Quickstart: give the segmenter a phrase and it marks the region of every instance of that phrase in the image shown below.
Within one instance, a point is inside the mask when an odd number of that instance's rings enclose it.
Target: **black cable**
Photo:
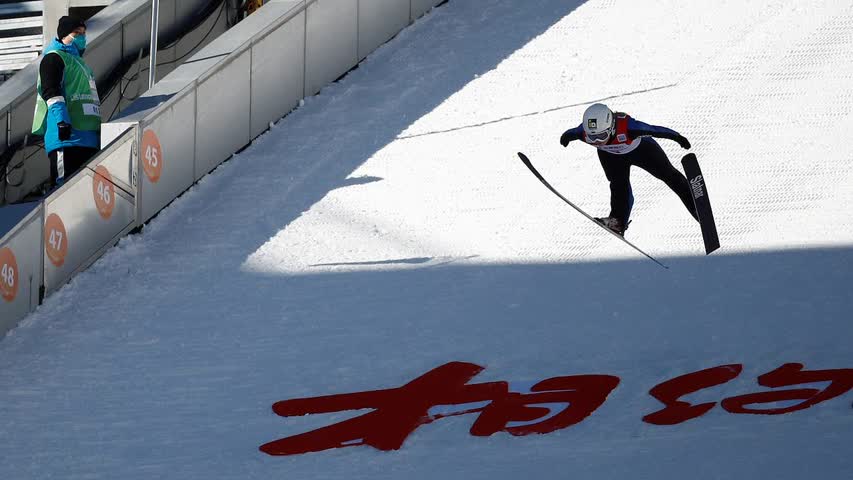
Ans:
[[[197,48],[203,44],[212,33],[219,21],[225,9],[227,1],[223,0],[220,5],[219,13],[208,31],[202,39],[192,48],[183,55],[173,60],[157,64],[158,67],[168,65],[179,62],[194,52]],[[142,69],[141,70],[129,78],[123,77],[123,79],[129,82],[136,80],[142,73],[150,70],[150,66]],[[131,100],[134,100],[139,97],[135,97]]]
[[[216,3],[211,2],[200,12],[192,19],[187,22],[191,25],[190,31],[193,31],[207,19],[211,16],[216,9],[220,7],[225,0],[221,0],[220,2]],[[114,91],[117,81],[108,81],[115,77],[119,71],[125,72],[139,59],[127,59],[119,63],[106,77],[106,83],[112,85],[105,98]],[[170,48],[180,42],[188,33],[183,35],[179,35],[164,46],[157,49],[162,50]],[[141,49],[143,55],[148,52],[146,48]]]
[[[215,28],[220,19],[227,1],[228,0],[221,0],[218,5],[210,8],[210,14],[204,15],[200,15],[205,19],[209,17],[215,9],[219,8],[219,13],[208,31],[200,41],[185,54],[173,60],[157,64],[157,66],[162,66],[167,65],[181,61],[206,41]],[[138,79],[142,72],[150,70],[150,67],[141,70],[129,78],[122,73],[117,81],[111,82],[112,86],[103,97],[105,100],[119,87],[120,97],[116,107],[108,118],[112,118],[121,102],[122,99],[132,101],[139,97],[139,95],[129,98],[124,96],[125,89],[120,88],[121,80],[127,81],[128,83]],[[107,78],[114,77],[122,69],[125,73],[138,59],[134,62],[128,61],[122,63],[112,70]],[[179,43],[188,34],[184,34],[158,50],[163,50],[171,48]]]
[[[116,105],[111,113],[108,118],[108,120],[112,119],[121,104],[121,102],[124,97],[124,91],[122,91],[120,87],[119,90],[119,98],[116,104]],[[117,83],[119,86],[121,82],[121,78]],[[128,81],[127,86],[131,85]]]
[[[115,106],[108,119],[113,118],[121,104],[122,100],[126,100],[132,102],[139,98],[140,94],[129,97],[124,96],[131,83],[139,79],[142,73],[150,70],[150,67],[140,69],[137,73],[129,77],[122,75],[117,82],[115,82],[105,98],[108,97],[115,89],[119,85],[119,98]],[[208,39],[219,22],[227,4],[227,0],[222,0],[217,8],[219,8],[219,13],[209,29],[199,42],[190,49],[183,55],[173,60],[157,64],[158,67],[179,62],[191,54]],[[172,48],[187,35],[184,35],[162,49]],[[120,85],[122,80],[126,81],[125,87],[121,89]],[[129,64],[126,69],[130,68]]]

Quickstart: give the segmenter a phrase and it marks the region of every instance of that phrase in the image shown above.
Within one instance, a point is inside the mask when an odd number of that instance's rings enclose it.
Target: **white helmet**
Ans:
[[[583,115],[583,128],[586,134],[587,140],[594,143],[602,143],[607,141],[612,134],[615,125],[613,112],[605,105],[600,103],[596,103],[588,107]]]

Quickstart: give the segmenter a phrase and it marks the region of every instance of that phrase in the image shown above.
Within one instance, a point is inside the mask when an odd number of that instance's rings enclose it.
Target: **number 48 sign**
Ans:
[[[141,160],[145,174],[152,183],[156,183],[160,179],[163,168],[163,152],[158,138],[154,131],[149,129],[144,132],[142,140],[141,153]]]
[[[2,248],[0,251],[0,295],[6,302],[13,302],[17,295],[19,281],[18,268],[14,254],[9,248]]]

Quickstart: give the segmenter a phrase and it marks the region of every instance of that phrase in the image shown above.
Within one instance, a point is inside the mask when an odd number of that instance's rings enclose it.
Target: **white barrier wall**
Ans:
[[[215,70],[202,76],[196,88],[196,126],[196,176],[205,175],[234,153],[251,141],[251,48],[245,47],[230,56]]]
[[[89,167],[94,170],[98,165],[102,165],[107,169],[111,176],[111,181],[119,188],[132,195],[136,195],[137,181],[137,156],[138,144],[137,131],[125,131],[116,141],[102,151]]]
[[[133,162],[128,154],[133,151],[132,144],[135,140],[135,130],[130,130],[120,137],[104,150],[93,162],[69,179],[67,183],[48,197],[44,204],[44,281],[45,293],[49,294],[61,287],[76,273],[86,268],[136,225],[135,201],[132,192],[124,191],[113,179],[127,173],[127,165]]]
[[[410,21],[413,22],[425,14],[431,9],[442,2],[433,0],[411,0],[411,5],[410,12],[411,10]]]
[[[43,211],[41,205],[22,220],[16,227],[0,240],[0,337],[35,308],[39,304],[43,273],[41,249]]]
[[[305,66],[304,62],[305,40],[305,11],[299,11],[285,23],[254,43],[251,48],[252,54],[251,91],[252,95],[251,112],[252,116],[251,137],[255,138],[267,129],[270,123],[281,118],[283,112],[287,112],[296,107],[304,95]]]
[[[194,90],[186,90],[176,97],[163,108],[159,109],[149,118],[139,124],[141,135],[139,155],[139,189],[138,202],[139,224],[143,223],[152,217],[192,184],[202,174],[196,175],[194,135],[196,131],[195,124],[196,95]]]
[[[358,11],[358,57],[360,61],[370,53],[393,37],[410,23],[411,0],[360,0]]]
[[[118,120],[103,125],[101,142],[110,143],[90,164],[47,198],[42,205],[0,241],[0,335],[39,305],[42,290],[46,295],[58,289],[75,274],[89,266],[124,235],[149,220],[195,182],[267,129],[270,122],[283,117],[304,98],[342,75],[373,50],[441,0],[270,0],[265,6],[209,44],[133,103]],[[125,38],[108,48],[137,40]]]
[[[305,96],[315,95],[324,86],[340,77],[358,62],[358,0],[315,0],[307,6],[305,60]]]

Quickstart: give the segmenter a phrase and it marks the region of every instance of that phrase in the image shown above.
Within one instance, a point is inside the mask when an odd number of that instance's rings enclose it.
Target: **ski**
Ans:
[[[720,243],[709,198],[706,184],[698,163],[697,156],[691,152],[683,157],[682,162],[686,176],[691,186],[692,194],[696,211],[699,221],[707,255],[711,253],[720,247]]]
[[[595,224],[637,251],[663,268],[668,269],[667,266],[648,254],[620,235],[598,222],[591,216],[566,198],[547,182],[544,178],[536,169],[532,164],[530,160],[525,154],[518,152],[518,156],[531,172],[553,193],[566,203]]]

